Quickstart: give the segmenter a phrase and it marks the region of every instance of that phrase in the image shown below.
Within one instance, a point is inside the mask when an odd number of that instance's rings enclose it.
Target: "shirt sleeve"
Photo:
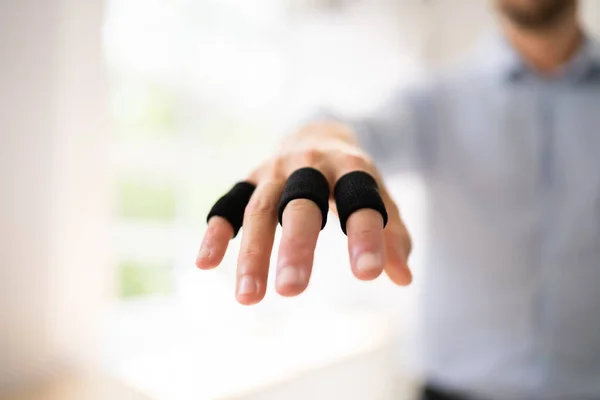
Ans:
[[[363,118],[348,118],[330,111],[323,110],[315,114],[311,119],[312,123],[321,120],[333,120],[349,125],[356,135],[361,146],[373,159],[380,170],[384,173],[389,174],[401,172],[421,172],[431,164],[432,148],[433,143],[432,130],[434,114],[428,100],[428,92],[423,88],[418,90],[400,90],[396,92],[371,114]]]

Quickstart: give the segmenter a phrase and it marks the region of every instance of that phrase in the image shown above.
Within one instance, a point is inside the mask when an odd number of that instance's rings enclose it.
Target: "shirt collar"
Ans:
[[[516,81],[529,74],[535,74],[518,53],[501,33],[496,32],[487,36],[479,45],[476,53],[481,65],[491,72],[510,81]],[[563,66],[559,79],[565,79],[571,81],[581,81],[595,77],[600,77],[600,44],[590,36],[585,35],[583,42],[576,55]]]

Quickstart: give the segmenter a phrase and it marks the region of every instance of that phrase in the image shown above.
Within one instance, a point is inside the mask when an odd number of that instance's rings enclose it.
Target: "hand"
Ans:
[[[304,167],[311,167],[319,170],[328,180],[332,193],[336,181],[348,172],[359,170],[369,173],[376,179],[388,214],[388,223],[384,230],[382,215],[376,210],[362,209],[352,214],[347,221],[348,250],[353,274],[360,280],[372,280],[378,277],[384,270],[392,281],[400,286],[410,284],[412,277],[406,262],[411,250],[411,240],[398,211],[381,180],[380,175],[371,161],[340,126],[329,124],[318,128],[319,132],[315,135],[315,126],[309,129],[294,140],[290,140],[281,152],[251,173],[246,180],[257,186],[245,211],[241,244],[237,268],[236,298],[240,303],[248,305],[258,303],[265,295],[270,260],[277,223],[278,206],[287,178],[295,171]],[[297,199],[290,202],[283,213],[282,234],[279,248],[275,286],[278,293],[284,296],[294,296],[303,292],[308,284],[312,268],[316,244],[321,227],[321,211],[313,201],[305,199]],[[211,218],[197,257],[196,264],[200,269],[210,269],[219,265],[225,254],[229,242],[233,235],[233,228],[226,219],[216,216]],[[335,204],[330,199],[331,208],[335,211]]]

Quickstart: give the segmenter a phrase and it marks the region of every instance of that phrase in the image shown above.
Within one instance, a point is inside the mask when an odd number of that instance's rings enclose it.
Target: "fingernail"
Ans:
[[[258,285],[256,280],[252,277],[248,275],[243,275],[240,279],[238,283],[238,294],[243,295],[255,294],[258,293]]]
[[[298,268],[291,266],[287,266],[282,268],[278,271],[277,278],[277,282],[278,286],[291,286],[304,285],[305,281],[303,272]]]
[[[203,245],[202,245],[197,255],[197,259],[205,259],[209,257],[211,253],[210,249],[207,247]]]
[[[382,269],[382,256],[378,253],[365,252],[358,257],[356,264],[356,268],[358,271],[366,273]]]

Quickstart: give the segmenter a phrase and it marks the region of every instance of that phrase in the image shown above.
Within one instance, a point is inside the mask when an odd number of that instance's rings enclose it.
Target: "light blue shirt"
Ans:
[[[353,123],[362,143],[385,172],[408,168],[420,174],[426,184],[429,214],[422,317],[424,351],[423,358],[428,380],[444,388],[491,399],[600,399],[600,47],[589,38],[557,79],[543,79],[530,70],[501,36],[488,40],[461,66],[413,90],[399,92],[371,118]]]

